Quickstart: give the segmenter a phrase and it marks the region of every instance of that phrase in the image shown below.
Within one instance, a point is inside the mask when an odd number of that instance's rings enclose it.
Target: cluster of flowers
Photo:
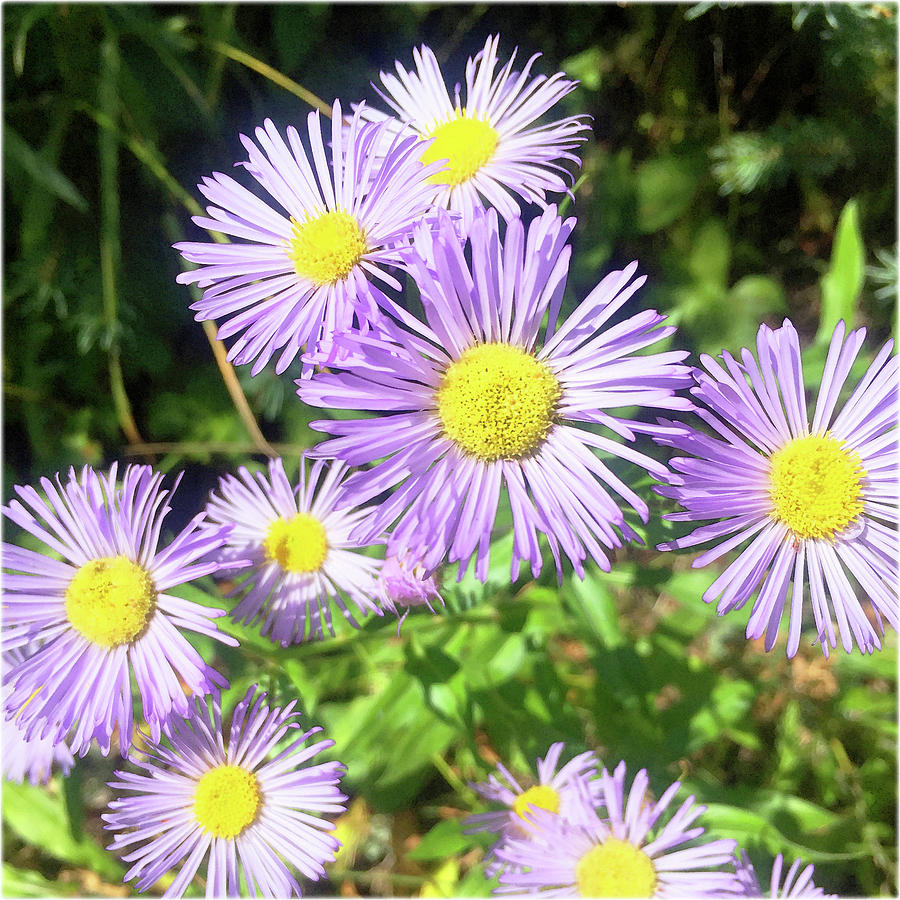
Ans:
[[[503,809],[468,817],[468,831],[489,831],[498,837],[486,856],[488,873],[499,878],[499,886],[494,893],[567,897],[759,897],[764,895],[746,851],[737,852],[737,841],[725,839],[697,842],[706,830],[697,823],[707,807],[697,805],[691,795],[674,812],[667,810],[682,785],[674,781],[657,800],[650,794],[648,772],[640,770],[626,790],[626,763],[621,761],[611,775],[605,767],[598,776],[599,761],[592,752],[581,753],[557,770],[564,744],[553,744],[544,759],[537,759],[537,777],[530,776],[531,786],[523,788],[502,763],[486,783],[471,785],[486,801],[501,804]],[[781,883],[783,858],[780,853],[773,862],[769,897],[830,897],[812,883],[813,868],[795,860]]]
[[[381,75],[390,116],[359,104],[347,118],[336,101],[327,146],[318,111],[308,117],[308,150],[293,126],[283,136],[268,119],[245,144],[247,171],[280,207],[280,211],[229,176],[217,172],[199,186],[211,205],[195,223],[238,241],[176,245],[195,268],[178,277],[203,289],[196,317],[220,319],[219,338],[235,337],[228,358],[259,373],[275,356],[278,374],[299,357],[298,395],[306,404],[361,413],[311,423],[332,436],[301,459],[299,484],[293,487],[279,458],[267,471],[226,476],[201,512],[164,549],[159,546],[168,493],[150,466],[81,473],[17,490],[4,515],[56,555],[4,544],[4,743],[28,742],[18,777],[44,778],[53,759],[66,768],[95,742],[106,755],[116,734],[121,754],[134,757],[132,678],[147,728],[145,775],[120,774],[112,787],[136,794],[114,800],[105,821],[135,864],[128,874],[142,890],[183,860],[168,893],[180,895],[208,853],[208,894],[238,893],[242,876],[249,890],[280,895],[300,889],[279,855],[311,879],[320,876],[337,845],[316,813],[341,810],[340,764],[301,765],[329,743],[275,747],[295,725],[293,706],[270,710],[253,689],[235,711],[226,749],[217,697],[227,680],[204,660],[182,633],[192,631],[234,645],[213,621],[225,612],[177,597],[171,590],[205,575],[237,575],[240,600],[231,613],[283,645],[324,637],[334,606],[350,621],[441,601],[434,573],[447,564],[486,580],[498,508],[508,504],[514,529],[511,579],[525,562],[537,577],[548,546],[561,580],[564,555],[580,578],[588,557],[608,572],[611,552],[639,536],[626,521],[620,500],[648,522],[649,506],[596,452],[636,465],[663,483],[658,492],[682,504],[675,521],[717,520],[659,549],[720,541],[694,563],[701,566],[750,541],[704,595],[722,614],[755,597],[746,634],[773,646],[790,590],[789,656],[798,649],[807,579],[819,644],[878,649],[884,621],[897,628],[897,463],[893,405],[899,366],[885,345],[840,411],[839,398],[865,335],[839,327],[832,340],[811,426],[807,412],[797,335],[791,324],[760,329],[756,354],[701,359],[705,371],[685,366],[686,351],[644,352],[675,333],[652,309],[627,315],[627,305],[642,283],[633,264],[608,276],[560,323],[575,219],[562,217],[547,195],[568,189],[567,162],[588,128],[582,116],[536,126],[535,121],[576,86],[562,75],[532,76],[533,58],[518,72],[512,58],[498,69],[496,36],[465,67],[465,95],[450,96],[431,50],[415,51],[415,70]],[[651,827],[657,816],[641,806],[645,780],[622,820],[612,792],[621,788],[620,770],[600,780],[608,820],[578,812],[579,845]],[[514,889],[537,885],[539,864],[511,839],[494,853]],[[628,406],[701,418],[704,431],[680,419],[632,420],[608,412]],[[681,453],[667,467],[631,446],[642,434]],[[550,844],[557,822],[537,812],[533,819]],[[530,223],[522,221],[520,203],[541,207]],[[588,875],[589,890],[600,890],[604,875]]]
[[[168,888],[169,896],[181,896],[208,853],[206,880],[209,896],[241,895],[241,870],[247,890],[267,896],[299,895],[300,888],[291,866],[313,880],[325,876],[323,864],[333,859],[338,848],[331,823],[319,815],[344,811],[345,796],[338,787],[345,768],[339,762],[306,763],[334,742],[307,743],[318,727],[299,734],[294,700],[283,708],[271,708],[255,684],[237,705],[226,729],[217,692],[229,682],[203,660],[182,632],[193,631],[235,646],[238,642],[218,630],[213,619],[225,613],[166,593],[185,583],[220,570],[217,554],[232,526],[210,525],[202,512],[162,549],[158,545],[164,519],[170,510],[160,476],[147,466],[129,466],[118,485],[115,464],[106,477],[86,468],[79,479],[73,470],[66,485],[42,479],[46,501],[32,488],[17,487],[18,496],[3,513],[36,536],[63,558],[58,560],[15,545],[4,545],[4,565],[14,571],[4,576],[4,689],[3,768],[6,779],[46,782],[55,763],[68,775],[76,754],[84,756],[95,741],[105,755],[117,734],[119,750],[144,772],[119,771],[109,787],[125,795],[113,800],[103,818],[116,837],[109,849],[121,850],[140,891],[153,886],[176,864],[183,864]],[[136,683],[146,729],[133,727],[132,679]]]

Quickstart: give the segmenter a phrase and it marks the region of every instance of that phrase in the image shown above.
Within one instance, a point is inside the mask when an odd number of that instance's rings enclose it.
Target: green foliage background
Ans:
[[[193,321],[172,242],[203,237],[189,219],[200,177],[244,158],[238,138],[264,120],[301,125],[310,108],[290,88],[297,83],[325,100],[379,102],[369,83],[422,42],[434,48],[450,81],[489,33],[502,33],[501,51],[544,52],[537,71],[564,70],[582,83],[561,106],[594,117],[572,208],[578,219],[568,301],[574,306],[608,269],[637,258],[650,279],[638,302],[667,312],[679,327],[674,343],[700,353],[751,345],[758,325],[791,316],[807,346],[808,385],[816,383],[832,328],[839,317],[870,328],[866,359],[896,328],[896,5],[826,5],[226,5],[23,4],[4,5],[4,500],[13,486],[73,466],[146,458],[167,470],[187,469],[172,527],[194,515],[219,475],[260,456],[260,442],[236,408],[201,326]],[[804,648],[792,662],[745,640],[741,613],[720,620],[698,599],[714,573],[690,568],[690,556],[654,552],[668,530],[656,497],[644,546],[619,552],[611,574],[508,583],[509,541],[498,540],[489,584],[446,579],[447,613],[410,615],[398,639],[394,622],[381,619],[318,644],[281,651],[248,629],[227,626],[244,641],[238,652],[199,642],[232,681],[231,701],[258,680],[281,699],[300,695],[304,710],[334,738],[354,802],[338,828],[345,845],[329,883],[310,887],[313,894],[479,896],[490,890],[478,863],[485,840],[461,834],[460,819],[478,807],[466,781],[484,779],[497,759],[525,768],[556,739],[572,754],[593,747],[610,767],[624,757],[632,773],[645,765],[657,791],[677,776],[709,809],[704,819],[715,836],[736,837],[750,852],[763,880],[777,851],[816,863],[816,883],[843,896],[896,892],[896,634],[879,655],[822,658],[818,648]],[[114,760],[91,755],[46,789],[3,785],[3,891],[7,896],[128,895],[121,864],[104,850],[100,821]],[[236,373],[263,436],[290,460],[316,438],[289,378]]]

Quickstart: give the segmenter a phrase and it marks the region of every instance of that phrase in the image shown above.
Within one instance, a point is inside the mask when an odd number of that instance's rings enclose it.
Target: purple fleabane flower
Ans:
[[[633,280],[636,264],[607,276],[560,327],[556,327],[571,253],[566,243],[575,219],[562,220],[552,206],[526,229],[518,218],[509,223],[501,245],[496,211],[478,214],[470,233],[471,264],[445,213],[436,232],[419,228],[409,266],[420,291],[426,322],[408,316],[400,328],[340,338],[342,373],[319,374],[298,384],[301,399],[312,405],[386,413],[379,418],[316,421],[311,426],[338,436],[314,449],[316,455],[332,455],[359,466],[381,459],[373,468],[353,474],[345,484],[347,501],[358,505],[393,490],[373,513],[359,538],[385,533],[397,519],[389,540],[387,552],[419,559],[432,572],[448,556],[463,572],[474,554],[476,578],[486,579],[494,520],[504,486],[511,508],[515,534],[511,569],[514,580],[524,559],[537,576],[543,562],[537,534],[546,535],[561,578],[560,549],[582,577],[586,554],[608,571],[607,549],[622,546],[618,531],[627,539],[637,538],[607,489],[619,494],[647,521],[647,504],[595,454],[595,450],[632,462],[661,478],[666,472],[660,463],[592,429],[600,424],[628,442],[654,427],[612,416],[605,410],[634,405],[674,409],[690,408],[674,391],[690,382],[689,370],[677,363],[688,354],[681,351],[635,355],[674,332],[655,311],[646,310],[604,329],[645,280]]]
[[[187,629],[235,646],[238,642],[218,631],[213,620],[224,613],[166,593],[177,586],[214,572],[218,566],[208,556],[223,544],[229,528],[210,526],[201,512],[166,547],[159,547],[169,491],[160,489],[163,476],[148,466],[126,466],[120,486],[116,486],[117,465],[104,476],[85,466],[79,479],[72,468],[67,484],[40,479],[46,500],[32,486],[14,488],[19,498],[1,510],[6,517],[44,542],[62,560],[4,543],[4,651],[38,641],[42,645],[7,675],[12,687],[4,705],[7,718],[13,717],[29,742],[39,737],[68,743],[73,753],[84,755],[94,737],[105,755],[109,752],[112,734],[117,730],[123,755],[131,745],[133,717],[131,678],[135,679],[145,718],[155,738],[159,736],[161,723],[172,710],[186,714],[189,704],[185,692],[203,694],[228,685],[226,680],[205,662],[180,631]]]
[[[18,727],[15,716],[12,720],[4,720],[2,727],[2,769],[4,778],[21,784],[26,777],[32,785],[44,784],[50,779],[54,766],[67,776],[75,760],[65,742],[55,742],[49,738],[37,737],[29,741]],[[10,690],[6,678],[9,671],[23,662],[27,656],[19,648],[2,653],[3,693],[4,705]]]
[[[585,117],[569,117],[544,125],[535,125],[536,120],[578,85],[561,74],[530,77],[531,68],[541,54],[532,55],[521,72],[512,70],[517,51],[497,73],[499,36],[488,37],[483,49],[466,63],[464,100],[460,97],[459,84],[452,100],[434,53],[427,45],[413,51],[415,73],[396,63],[397,75],[380,73],[386,93],[375,89],[391,108],[395,120],[372,108],[362,108],[361,117],[378,122],[388,121],[396,133],[431,141],[422,156],[423,162],[446,161],[440,172],[429,179],[440,187],[435,202],[460,214],[466,229],[485,201],[509,221],[519,215],[519,206],[512,194],[544,207],[547,192],[566,192],[572,179],[563,162],[579,163],[570,151],[587,138]]]
[[[647,794],[648,780],[645,769],[638,772],[628,793],[624,785],[626,769],[623,761],[611,776],[605,769],[600,777],[602,793],[601,802],[606,809],[606,818],[600,818],[591,802],[574,803],[568,820],[539,808],[531,811],[532,826],[527,836],[511,837],[496,848],[496,856],[505,866],[495,893],[571,897],[719,897],[737,892],[740,886],[731,868],[736,841],[716,840],[684,847],[702,835],[705,829],[693,824],[706,808],[695,805],[692,795],[662,824],[662,817],[681,785],[675,781],[655,803]]]
[[[426,574],[421,564],[411,564],[408,558],[400,559],[395,556],[388,556],[381,567],[377,584],[377,595],[383,609],[399,616],[398,635],[402,624],[412,607],[425,606],[434,614],[433,601],[439,601],[443,605],[444,601],[439,591],[434,576]],[[404,608],[402,615],[399,608]]]
[[[263,622],[262,633],[283,646],[323,636],[325,627],[334,634],[329,603],[334,602],[351,625],[358,626],[345,598],[361,613],[384,614],[372,598],[376,591],[376,578],[381,562],[358,553],[362,546],[350,538],[350,532],[362,519],[366,511],[340,507],[335,500],[348,467],[339,462],[315,461],[308,476],[306,455],[301,458],[299,484],[292,488],[280,458],[269,461],[269,477],[240,468],[237,477],[228,475],[221,479],[218,494],[212,494],[206,511],[211,522],[233,527],[217,559],[228,570],[232,559],[248,560],[252,568],[248,580],[235,589],[244,596],[231,614],[237,621]]]
[[[746,852],[742,850],[734,863],[741,889],[741,896],[757,898],[767,896],[772,899],[801,897],[808,898],[828,898],[828,900],[837,900],[838,895],[826,894],[822,888],[816,887],[812,880],[814,866],[810,865],[801,871],[802,862],[797,858],[787,872],[782,883],[783,856],[779,853],[774,860],[768,895],[764,895],[752,864]]]
[[[807,410],[798,336],[788,320],[777,331],[762,325],[757,338],[758,363],[749,350],[741,350],[741,362],[723,352],[723,366],[709,356],[700,358],[706,371],[696,370],[696,413],[715,435],[666,421],[667,433],[657,439],[684,454],[671,459],[670,485],[656,489],[687,510],[666,517],[678,522],[718,519],[660,547],[668,551],[716,540],[716,545],[693,561],[693,567],[703,567],[744,543],[751,541],[702,596],[707,602],[718,601],[718,615],[740,608],[756,593],[746,632],[749,639],[764,636],[766,651],[774,646],[790,591],[790,619],[786,654],[793,657],[799,646],[807,576],[817,638],[826,656],[836,642],[834,619],[845,651],[852,652],[854,641],[863,653],[879,649],[884,620],[898,628],[898,476],[897,417],[898,363],[889,341],[880,351],[843,406],[837,402],[865,337],[864,328],[847,333],[841,322],[832,337],[811,423]]]
[[[385,138],[385,127],[362,124],[359,109],[346,132],[343,128],[340,103],[334,102],[332,123],[331,164],[327,162],[318,110],[308,116],[311,157],[307,153],[294,126],[287,129],[287,145],[270,119],[255,132],[257,143],[244,136],[240,137],[250,157],[245,167],[285,212],[275,209],[229,176],[217,172],[198,187],[211,203],[208,217],[194,217],[196,225],[243,239],[231,244],[185,242],[174,245],[188,260],[202,267],[178,275],[179,283],[197,283],[205,292],[193,306],[197,320],[225,318],[217,333],[220,340],[242,333],[227,355],[236,365],[253,362],[252,375],[261,371],[276,352],[281,351],[274,371],[282,373],[305,345],[327,352],[333,333],[378,316],[377,305],[392,305],[377,283],[399,289],[398,281],[384,269],[403,262],[397,245],[406,242],[412,227],[430,209],[433,187],[426,178],[440,166],[423,167],[415,137]],[[372,152],[376,144],[386,146],[383,155]]]
[[[545,758],[537,758],[537,782],[526,788],[517,781],[505,766],[498,764],[499,778],[492,774],[486,783],[471,783],[471,787],[485,800],[503,805],[503,809],[469,816],[465,821],[466,831],[470,833],[488,831],[498,835],[498,840],[485,857],[486,872],[490,878],[502,868],[496,857],[495,850],[511,837],[527,837],[534,826],[529,817],[536,808],[558,816],[565,821],[581,821],[584,815],[573,807],[586,802],[592,806],[600,801],[601,783],[593,779],[597,774],[597,758],[591,750],[577,755],[556,771],[565,743],[559,742],[551,745]],[[582,788],[576,788],[576,781]]]
[[[181,897],[208,854],[206,869],[206,896],[302,896],[294,869],[313,881],[326,876],[323,864],[332,861],[340,844],[330,833],[334,826],[320,815],[343,812],[345,798],[338,786],[345,769],[339,762],[304,764],[334,743],[328,739],[304,746],[319,727],[300,734],[294,700],[283,708],[270,708],[254,685],[234,710],[226,742],[220,708],[197,700],[188,717],[172,717],[165,728],[164,740],[147,747],[147,760],[135,762],[144,772],[117,771],[110,787],[125,794],[112,801],[102,818],[115,836],[109,850],[126,851],[121,858],[134,864],[123,880],[136,879],[137,890],[146,891],[173,867],[182,866],[163,896]]]

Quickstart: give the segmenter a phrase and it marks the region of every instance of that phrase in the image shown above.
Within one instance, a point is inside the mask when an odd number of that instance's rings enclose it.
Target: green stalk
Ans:
[[[120,213],[118,191],[118,140],[106,130],[100,130],[98,137],[100,180],[100,258],[103,313],[108,342],[107,355],[111,394],[118,422],[129,443],[142,443],[143,439],[136,426],[125,387],[120,358],[117,286],[117,274],[121,257],[120,228]],[[114,123],[118,117],[118,79],[120,67],[118,36],[108,24],[100,50],[101,73],[98,94],[99,109]]]
[[[141,140],[138,136],[123,133],[115,120],[107,113],[82,104],[79,108],[92,118],[100,126],[102,136],[115,144],[122,143],[157,177],[175,199],[180,202],[193,215],[203,215],[203,210],[199,203],[183,188],[165,167],[156,148]],[[225,347],[216,337],[215,324],[205,320],[202,324],[227,390],[258,451],[270,456],[276,455],[261,432],[231,364],[227,361]],[[209,231],[211,238],[219,243],[228,243],[227,237],[217,232]],[[130,440],[131,445],[144,445],[143,440],[138,436]]]
[[[331,107],[316,95],[269,65],[248,53],[221,41],[215,40],[207,42],[210,47],[218,53],[240,63],[262,75],[299,98],[315,109],[319,110],[327,117],[331,118]]]

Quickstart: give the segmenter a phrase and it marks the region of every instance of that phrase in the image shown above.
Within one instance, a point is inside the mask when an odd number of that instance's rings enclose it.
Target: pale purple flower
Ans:
[[[280,458],[268,461],[268,478],[261,472],[253,474],[241,466],[236,477],[228,474],[220,480],[219,493],[212,493],[206,510],[210,521],[232,527],[226,543],[216,558],[227,571],[233,559],[248,561],[251,568],[247,578],[234,591],[243,596],[231,614],[237,621],[262,622],[262,633],[283,646],[323,636],[325,627],[334,635],[330,604],[334,603],[349,622],[358,628],[351,605],[360,613],[384,614],[374,599],[380,560],[362,555],[363,546],[349,536],[367,512],[339,505],[336,498],[348,468],[340,462],[315,461],[308,475],[306,454],[300,460],[299,483],[292,487]]]
[[[18,727],[15,716],[12,720],[4,720],[2,728],[2,762],[3,778],[21,784],[26,777],[32,785],[45,784],[50,778],[55,768],[67,776],[75,760],[65,742],[55,742],[51,739],[38,737],[29,741]],[[26,656],[19,648],[2,653],[3,685],[3,697],[4,705],[10,690],[6,678],[9,671],[25,660]]]
[[[430,180],[440,186],[435,202],[461,215],[464,228],[472,222],[475,211],[487,205],[495,207],[507,221],[520,215],[516,194],[527,202],[546,206],[546,193],[567,191],[572,179],[563,163],[580,163],[570,151],[587,138],[585,116],[567,117],[541,126],[535,122],[578,84],[561,74],[531,76],[531,68],[541,54],[532,55],[521,72],[513,70],[516,53],[497,72],[499,36],[491,36],[476,57],[468,59],[465,71],[465,97],[461,97],[458,83],[452,99],[433,51],[427,46],[412,50],[416,71],[408,71],[397,61],[396,74],[380,73],[385,92],[375,89],[392,110],[393,119],[372,108],[363,108],[361,116],[372,121],[392,123],[393,132],[431,142],[422,157],[423,161],[447,160],[447,166]]]
[[[823,889],[816,887],[812,880],[814,865],[809,865],[801,871],[802,861],[797,858],[785,874],[782,885],[783,856],[779,853],[774,859],[768,894],[764,895],[752,864],[746,851],[742,850],[735,861],[735,867],[741,886],[741,896],[751,897],[788,898],[802,897],[807,898],[827,898],[837,900],[838,895],[825,893]]]
[[[529,776],[524,787],[502,763],[497,766],[499,777],[491,773],[486,783],[469,784],[485,801],[502,805],[502,809],[468,816],[464,824],[468,833],[489,831],[499,838],[485,856],[486,872],[490,878],[502,868],[496,857],[495,850],[511,837],[528,837],[533,826],[530,818],[535,809],[543,810],[567,821],[581,821],[584,815],[575,808],[586,802],[592,806],[601,800],[601,783],[593,778],[597,775],[597,758],[591,750],[577,755],[559,768],[559,761],[566,744],[559,742],[551,745],[545,757],[536,759],[537,777]]]
[[[18,497],[2,510],[6,517],[36,537],[61,559],[4,543],[3,618],[3,651],[37,641],[42,645],[6,676],[12,687],[5,701],[6,718],[15,717],[27,740],[67,741],[73,753],[84,755],[94,737],[105,755],[116,730],[123,754],[131,745],[133,718],[132,677],[140,696],[140,707],[154,737],[158,737],[161,723],[171,711],[186,713],[189,703],[186,693],[206,694],[227,685],[227,681],[204,661],[181,632],[186,629],[235,646],[237,641],[219,632],[213,620],[225,612],[176,597],[167,591],[215,571],[218,565],[208,557],[223,544],[229,527],[210,526],[201,512],[163,548],[159,546],[170,491],[160,489],[163,476],[148,466],[127,466],[117,488],[115,463],[106,475],[85,466],[79,479],[71,468],[67,484],[40,479],[46,499],[31,486],[15,486]]]
[[[116,771],[111,787],[120,794],[101,818],[116,837],[108,849],[120,852],[124,861],[133,863],[123,880],[136,879],[136,890],[145,892],[172,868],[181,867],[163,896],[181,897],[205,861],[206,897],[257,896],[275,897],[302,896],[295,870],[313,881],[325,877],[324,864],[333,861],[341,843],[330,833],[335,826],[321,815],[343,812],[345,796],[338,787],[345,770],[339,761],[306,765],[308,761],[334,744],[328,739],[304,746],[320,727],[301,733],[294,700],[283,708],[269,708],[255,684],[235,708],[226,740],[218,701],[208,705],[197,700],[188,717],[171,717],[162,739],[147,747],[147,759],[133,761],[142,772]]]
[[[440,593],[434,576],[426,573],[420,563],[411,563],[409,558],[401,559],[392,555],[385,559],[379,572],[377,586],[377,596],[383,609],[399,616],[398,627],[398,635],[402,623],[413,607],[425,606],[434,614],[433,601],[439,601],[443,606],[444,600]]]
[[[749,542],[702,596],[706,602],[717,601],[718,615],[740,608],[754,596],[746,632],[748,639],[764,636],[766,650],[773,648],[790,594],[787,656],[793,656],[799,647],[807,581],[818,641],[826,655],[837,643],[834,621],[844,650],[851,652],[855,643],[863,653],[879,649],[885,623],[898,628],[898,458],[897,431],[898,359],[891,357],[892,341],[883,346],[845,403],[838,401],[865,338],[864,328],[847,333],[841,321],[832,337],[812,418],[808,415],[798,335],[787,319],[779,330],[761,326],[757,341],[758,364],[749,350],[741,350],[740,362],[724,351],[721,363],[706,355],[700,360],[707,371],[695,370],[696,415],[711,429],[712,436],[689,425],[661,422],[666,431],[656,439],[689,456],[672,457],[669,485],[656,490],[680,503],[685,511],[665,517],[677,522],[715,520],[659,548],[679,549],[713,541],[717,543],[691,563],[694,567],[704,566]]]
[[[342,372],[321,373],[298,383],[301,400],[312,405],[383,413],[377,418],[313,421],[312,427],[338,436],[314,448],[315,455],[336,456],[357,467],[383,460],[347,478],[345,500],[361,505],[391,490],[360,531],[360,540],[391,530],[387,552],[421,559],[426,571],[432,571],[448,557],[464,571],[474,554],[476,578],[486,579],[495,516],[502,492],[508,494],[515,534],[511,569],[514,580],[524,559],[537,576],[543,561],[538,535],[545,535],[561,578],[561,552],[568,556],[580,577],[587,554],[608,571],[607,550],[637,537],[609,492],[617,493],[647,522],[648,505],[596,455],[595,450],[629,461],[661,478],[665,467],[630,446],[589,429],[600,424],[626,442],[655,427],[615,417],[605,410],[632,405],[679,409],[690,406],[674,392],[689,382],[689,369],[678,364],[687,352],[638,353],[674,332],[655,311],[647,310],[608,326],[645,280],[633,280],[636,264],[606,276],[560,327],[556,327],[571,253],[566,243],[575,219],[562,220],[552,206],[526,230],[520,219],[509,222],[501,244],[496,211],[476,215],[469,238],[470,262],[445,213],[436,232],[419,228],[409,266],[420,291],[426,322],[407,316],[404,329],[383,327],[366,335],[345,335],[340,339]]]
[[[334,332],[379,316],[378,306],[393,307],[381,287],[401,288],[399,282],[385,268],[402,265],[401,244],[407,241],[412,226],[428,212],[434,190],[426,179],[438,166],[423,167],[415,137],[385,138],[385,128],[360,122],[361,108],[344,130],[340,102],[334,102],[330,151],[326,153],[318,110],[308,115],[309,153],[294,126],[287,127],[287,145],[271,119],[255,131],[256,141],[240,136],[250,158],[245,167],[279,206],[274,207],[222,172],[204,179],[198,188],[210,202],[207,217],[194,217],[196,225],[241,239],[239,243],[182,242],[175,245],[185,258],[201,267],[178,275],[178,282],[203,287],[203,297],[192,305],[198,320],[225,319],[217,332],[220,340],[241,334],[228,351],[228,359],[240,365],[253,362],[252,375],[262,370],[275,353],[281,352],[274,371],[282,373],[305,345],[327,352]],[[384,153],[374,154],[376,143]]]
[[[629,791],[625,789],[626,766],[622,761],[611,776],[605,769],[601,775],[601,802],[606,814],[602,819],[589,801],[573,805],[572,818],[566,819],[538,808],[531,812],[532,826],[527,835],[511,837],[495,849],[497,857],[505,866],[495,893],[569,897],[716,897],[737,893],[741,887],[732,869],[735,841],[723,839],[697,843],[705,828],[694,824],[706,807],[695,805],[693,796],[687,798],[675,812],[666,811],[681,785],[675,781],[655,803],[649,795],[646,769],[637,774]]]

